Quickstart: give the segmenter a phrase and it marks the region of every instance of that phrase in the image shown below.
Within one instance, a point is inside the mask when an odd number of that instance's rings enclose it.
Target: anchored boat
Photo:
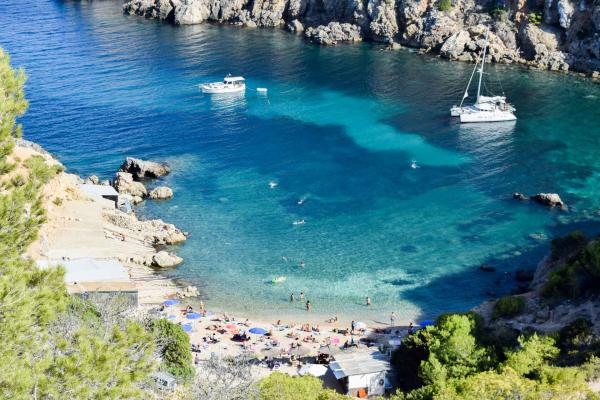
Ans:
[[[452,107],[450,111],[452,117],[459,117],[461,123],[488,122],[514,121],[517,118],[514,114],[515,108],[508,103],[505,96],[485,96],[481,95],[481,90],[484,72],[485,60],[487,52],[488,42],[488,34],[486,31],[485,43],[481,57],[477,61],[473,70],[461,101],[460,105]],[[476,71],[479,75],[479,79],[477,89],[477,97],[474,104],[463,106],[463,103],[468,96],[468,90]]]
[[[216,82],[201,84],[200,87],[203,93],[208,93],[212,94],[217,93],[231,93],[242,92],[246,90],[245,82],[245,78],[239,76],[235,77],[229,75],[224,78],[223,82]]]

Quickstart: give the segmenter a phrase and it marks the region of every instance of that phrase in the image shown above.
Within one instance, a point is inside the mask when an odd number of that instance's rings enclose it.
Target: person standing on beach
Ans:
[[[304,301],[305,297],[304,292],[300,292],[300,301]]]
[[[396,316],[395,312],[392,312],[390,316],[390,325],[392,326],[394,325],[396,320]]]
[[[311,310],[311,304],[310,300],[307,300],[306,303],[306,310],[309,311]]]
[[[366,306],[371,306],[371,299],[368,295],[366,298]]]
[[[294,293],[291,293],[290,296],[290,302],[294,302]]]

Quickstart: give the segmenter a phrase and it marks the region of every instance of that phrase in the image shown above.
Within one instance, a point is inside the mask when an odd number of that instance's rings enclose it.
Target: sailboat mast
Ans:
[[[489,31],[490,30],[486,31],[485,42],[482,57],[481,63],[481,67],[479,71],[479,78],[477,94],[477,98],[476,102],[479,103],[480,94],[483,75],[484,73],[484,69],[486,54],[488,43],[488,35]]]

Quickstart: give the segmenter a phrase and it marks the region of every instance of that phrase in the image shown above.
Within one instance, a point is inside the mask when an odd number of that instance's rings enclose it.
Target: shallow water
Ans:
[[[177,250],[186,262],[168,274],[201,285],[209,306],[265,317],[270,315],[303,316],[302,304],[288,302],[290,292],[304,291],[313,304],[313,314],[350,316],[368,320],[384,320],[393,310],[403,319],[432,316],[441,312],[469,308],[491,296],[508,292],[515,282],[507,274],[519,268],[533,268],[547,250],[549,238],[578,228],[598,234],[600,199],[600,86],[576,77],[526,70],[516,66],[490,67],[519,112],[517,123],[461,127],[448,118],[448,109],[461,95],[472,66],[415,54],[407,50],[389,52],[370,44],[323,48],[307,44],[299,37],[280,30],[245,29],[210,25],[177,27],[122,15],[117,1],[90,2],[7,0],[0,2],[0,45],[12,54],[13,64],[25,68],[29,77],[27,87],[30,109],[23,121],[26,135],[57,155],[72,172],[110,177],[126,155],[169,161],[175,172],[162,182],[176,191],[172,201],[145,203],[139,213],[173,222],[193,235]],[[246,96],[203,96],[196,84],[219,79],[229,72],[249,78]],[[527,192],[557,191],[570,206],[568,214],[511,200],[514,191]],[[482,262],[498,268],[496,273],[479,272]],[[278,275],[288,279],[276,286],[269,282]],[[255,87],[268,87],[267,96],[255,94]],[[374,299],[371,308],[363,306],[366,295]],[[489,87],[501,90],[493,78]],[[292,225],[303,218],[305,225]],[[420,168],[410,168],[414,159]],[[279,184],[269,189],[270,180]]]

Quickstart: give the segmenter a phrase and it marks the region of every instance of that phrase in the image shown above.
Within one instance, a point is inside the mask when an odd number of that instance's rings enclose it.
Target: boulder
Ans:
[[[132,173],[122,172],[117,172],[113,180],[113,186],[118,193],[124,194],[128,194],[132,196],[147,197],[147,192],[146,187],[140,182],[134,181]]]
[[[369,25],[370,33],[373,40],[392,44],[394,36],[398,33],[399,29],[396,16],[394,0],[369,0],[367,7],[367,13],[371,21]]]
[[[557,5],[558,16],[559,24],[562,28],[567,29],[570,27],[573,16],[575,10],[573,4],[568,0],[558,0]]]
[[[521,44],[521,49],[526,59],[531,60],[537,56],[551,53],[558,50],[561,40],[561,33],[559,29],[546,25],[538,26],[531,23],[524,23],[519,31],[519,40]]]
[[[156,178],[170,174],[170,169],[167,165],[151,161],[147,161],[131,157],[127,157],[123,164],[120,167],[119,171],[126,172],[132,174],[135,179],[138,180],[146,178]]]
[[[565,204],[562,200],[558,194],[552,193],[540,193],[531,197],[531,199],[539,203],[549,207],[556,207],[565,208]]]
[[[87,178],[86,178],[84,182],[87,184],[92,184],[97,185],[99,184],[99,180],[98,176],[94,175],[92,175]]]
[[[329,45],[336,44],[339,42],[357,42],[362,40],[362,32],[359,26],[347,23],[331,22],[325,26],[321,25],[315,28],[309,27],[305,32],[305,36],[312,41],[320,44]]]
[[[155,188],[150,191],[148,197],[155,200],[168,199],[173,197],[173,190],[168,187],[164,186],[160,186]]]
[[[110,186],[110,181],[108,179],[104,179],[106,180],[103,180],[100,184],[104,186]]]
[[[517,192],[516,191],[513,195],[513,198],[517,200],[522,200],[520,201],[528,200],[528,197],[521,193]]]
[[[165,251],[160,251],[153,256],[153,265],[157,267],[166,268],[173,267],[181,263],[183,259],[172,253]]]
[[[445,41],[440,50],[440,55],[447,58],[451,59],[455,59],[463,53],[468,42],[471,40],[469,32],[462,30],[453,34]]]
[[[292,32],[298,32],[296,33],[302,32],[304,31],[304,27],[302,23],[297,19],[295,19],[293,20],[287,24],[287,29]]]
[[[177,294],[178,297],[181,298],[195,297],[199,296],[199,291],[197,287],[193,286],[187,286],[179,291]]]
[[[180,6],[175,9],[173,17],[174,23],[180,25],[185,25],[198,24],[203,22],[209,18],[211,12],[208,6],[209,2],[202,0],[183,0]]]

